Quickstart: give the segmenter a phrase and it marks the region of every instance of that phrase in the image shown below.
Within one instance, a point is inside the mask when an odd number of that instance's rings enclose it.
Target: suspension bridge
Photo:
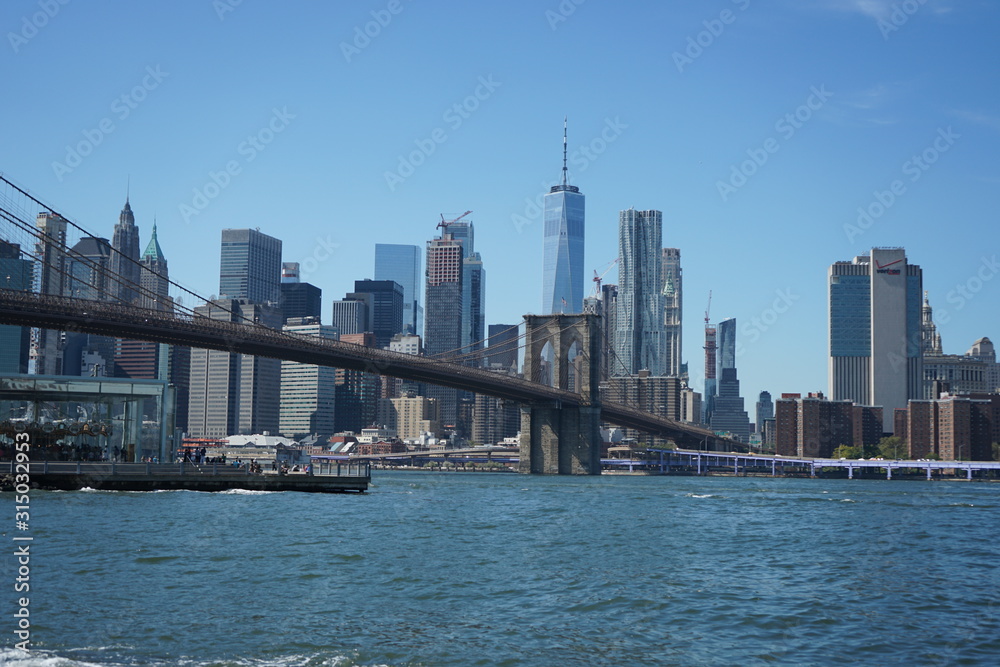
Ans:
[[[669,419],[602,396],[599,385],[601,356],[610,352],[595,315],[525,316],[525,332],[517,338],[525,354],[524,379],[475,367],[489,349],[480,342],[452,352],[446,358],[411,355],[318,337],[295,335],[234,316],[235,322],[210,318],[180,305],[177,299],[165,305],[162,298],[136,280],[139,271],[118,268],[136,260],[122,256],[121,261],[99,264],[73,250],[66,237],[37,228],[30,219],[31,206],[60,219],[86,236],[94,236],[0,174],[0,239],[20,246],[21,255],[35,263],[36,275],[32,290],[0,288],[0,323],[50,330],[71,331],[265,357],[354,370],[463,390],[516,402],[522,405],[522,472],[593,474],[599,473],[600,422],[607,423],[666,438],[683,447],[725,451],[742,450],[745,446],[701,427]],[[38,273],[65,274],[68,257],[89,267],[104,287],[97,299],[52,293],[39,284]],[[547,343],[555,352],[552,386],[536,381],[540,375],[540,352]],[[208,299],[171,280],[173,290],[205,303]],[[583,355],[585,364],[568,358],[570,348]],[[120,294],[130,294],[131,302],[120,298]]]

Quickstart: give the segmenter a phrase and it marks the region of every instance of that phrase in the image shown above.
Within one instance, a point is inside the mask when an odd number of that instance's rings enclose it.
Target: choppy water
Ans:
[[[4,584],[1,663],[13,665],[511,665],[996,664],[1000,655],[1000,485],[987,483],[676,477],[545,478],[503,474],[377,473],[367,495],[317,495],[286,493],[195,493],[33,492],[31,611],[34,653],[13,650],[13,585]],[[13,525],[13,496],[0,493],[0,501]],[[12,583],[15,564],[7,556],[3,576]]]

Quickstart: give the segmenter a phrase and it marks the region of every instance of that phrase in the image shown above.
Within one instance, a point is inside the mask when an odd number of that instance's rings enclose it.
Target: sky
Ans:
[[[154,219],[173,280],[203,295],[217,294],[221,229],[254,227],[283,241],[283,260],[301,262],[304,280],[323,288],[324,309],[373,273],[374,243],[426,244],[440,219],[470,211],[487,274],[486,323],[513,323],[541,308],[541,196],[561,175],[563,118],[569,117],[569,180],[586,195],[586,286],[617,257],[617,213],[630,207],[663,211],[663,245],[680,248],[683,271],[683,353],[696,389],[703,387],[703,319],[711,290],[711,322],[737,317],[739,374],[751,416],[757,394],[827,390],[827,268],[878,246],[906,247],[908,262],[920,265],[946,353],[963,353],[982,335],[1000,340],[1000,234],[997,217],[1000,182],[1000,3],[974,0],[733,0],[613,3],[602,0],[476,2],[377,0],[344,3],[244,0],[181,0],[174,2],[8,0],[0,5],[0,59],[5,89],[0,138],[0,172],[94,234],[110,238],[127,190],[145,248]]]

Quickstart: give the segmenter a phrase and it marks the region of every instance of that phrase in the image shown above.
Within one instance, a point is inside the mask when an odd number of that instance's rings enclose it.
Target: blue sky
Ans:
[[[910,263],[921,265],[947,353],[962,353],[981,335],[1000,339],[998,249],[1000,4],[971,0],[871,0],[654,2],[425,2],[380,0],[344,3],[187,0],[155,3],[8,0],[0,9],[4,40],[0,53],[6,89],[0,149],[0,170],[93,232],[110,237],[131,179],[131,201],[145,246],[154,216],[173,279],[203,294],[217,293],[220,229],[252,226],[284,240],[284,261],[301,261],[328,303],[371,274],[376,241],[424,245],[440,219],[470,210],[487,273],[487,321],[506,324],[541,308],[541,224],[533,203],[560,174],[563,116],[569,116],[570,180],[587,195],[586,281],[617,256],[617,211],[631,206],[663,210],[663,244],[681,248],[684,277],[684,352],[696,388],[703,382],[703,311],[712,289],[711,319],[738,318],[740,375],[750,410],[758,392],[826,390],[826,268],[875,246],[905,246]]]

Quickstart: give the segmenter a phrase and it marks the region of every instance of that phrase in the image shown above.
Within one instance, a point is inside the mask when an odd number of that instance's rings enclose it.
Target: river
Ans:
[[[223,667],[234,665],[682,665],[995,664],[1000,653],[1000,483],[843,480],[728,477],[548,477],[493,473],[374,472],[372,488],[363,495],[238,492],[31,492],[31,653],[14,649],[16,560],[5,557],[3,665],[181,665]],[[1,499],[14,526],[14,495],[0,494]],[[12,554],[14,529],[3,534]]]

